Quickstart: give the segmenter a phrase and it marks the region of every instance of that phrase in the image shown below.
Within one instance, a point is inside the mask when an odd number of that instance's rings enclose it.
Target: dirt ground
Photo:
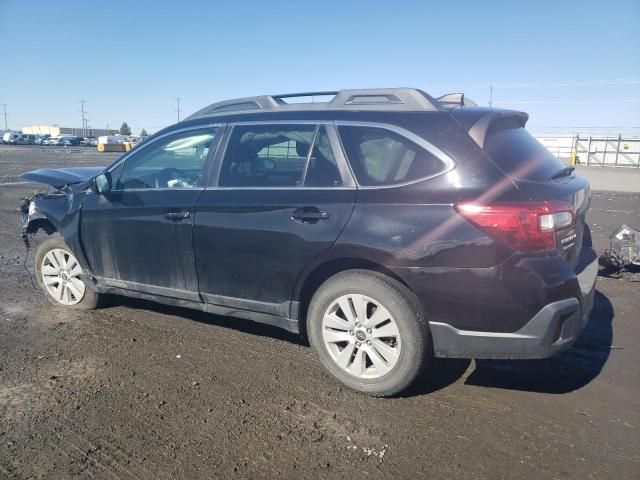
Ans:
[[[116,297],[109,307],[90,312],[72,312],[49,307],[40,291],[34,290],[24,264],[26,250],[19,237],[18,201],[39,187],[20,183],[19,173],[44,166],[103,165],[115,157],[81,148],[0,147],[0,478],[353,478],[519,478],[640,479],[640,284],[624,279],[598,277],[596,303],[587,328],[574,347],[558,357],[537,361],[436,360],[418,386],[400,398],[376,399],[352,392],[336,384],[322,369],[307,344],[288,332],[245,321]],[[589,220],[598,252],[608,246],[607,235],[622,222],[640,228],[640,194],[594,192]],[[32,252],[26,264],[31,268]]]

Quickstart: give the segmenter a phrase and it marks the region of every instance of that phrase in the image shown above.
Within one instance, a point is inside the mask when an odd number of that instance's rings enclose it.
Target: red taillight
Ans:
[[[524,203],[512,203],[506,204],[498,203],[483,205],[472,203],[459,203],[455,205],[455,210],[470,222],[479,227],[492,237],[520,250],[537,251],[553,249],[556,247],[555,234],[556,230],[568,227],[574,223],[574,215],[573,210],[569,204],[564,202],[528,202]]]

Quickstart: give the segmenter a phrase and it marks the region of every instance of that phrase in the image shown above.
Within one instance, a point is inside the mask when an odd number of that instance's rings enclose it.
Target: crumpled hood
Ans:
[[[105,169],[102,167],[72,167],[70,168],[63,168],[57,169],[45,168],[23,173],[21,177],[30,181],[47,184],[57,188],[67,185],[89,180]]]

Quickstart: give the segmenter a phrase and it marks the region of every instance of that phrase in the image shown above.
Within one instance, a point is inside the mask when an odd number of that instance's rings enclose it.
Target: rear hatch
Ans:
[[[571,211],[573,217],[570,222],[566,214],[563,220],[561,212],[556,222],[555,234],[556,240],[556,252],[574,268],[578,263],[586,231],[585,223],[590,201],[590,191],[588,181],[575,173],[573,167],[564,164],[553,155],[524,128],[522,116],[514,115],[496,119],[487,130],[484,139],[483,149],[500,169],[513,180],[518,190],[518,197],[523,200],[535,202],[549,202],[555,212]]]

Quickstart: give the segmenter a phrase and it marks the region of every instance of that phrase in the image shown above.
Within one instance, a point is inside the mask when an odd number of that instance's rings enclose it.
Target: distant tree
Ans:
[[[140,133],[140,137],[144,137],[148,136],[148,133],[147,133],[146,129],[143,128]]]
[[[119,130],[119,133],[122,135],[131,135],[131,130],[127,123],[125,122],[123,122]]]

